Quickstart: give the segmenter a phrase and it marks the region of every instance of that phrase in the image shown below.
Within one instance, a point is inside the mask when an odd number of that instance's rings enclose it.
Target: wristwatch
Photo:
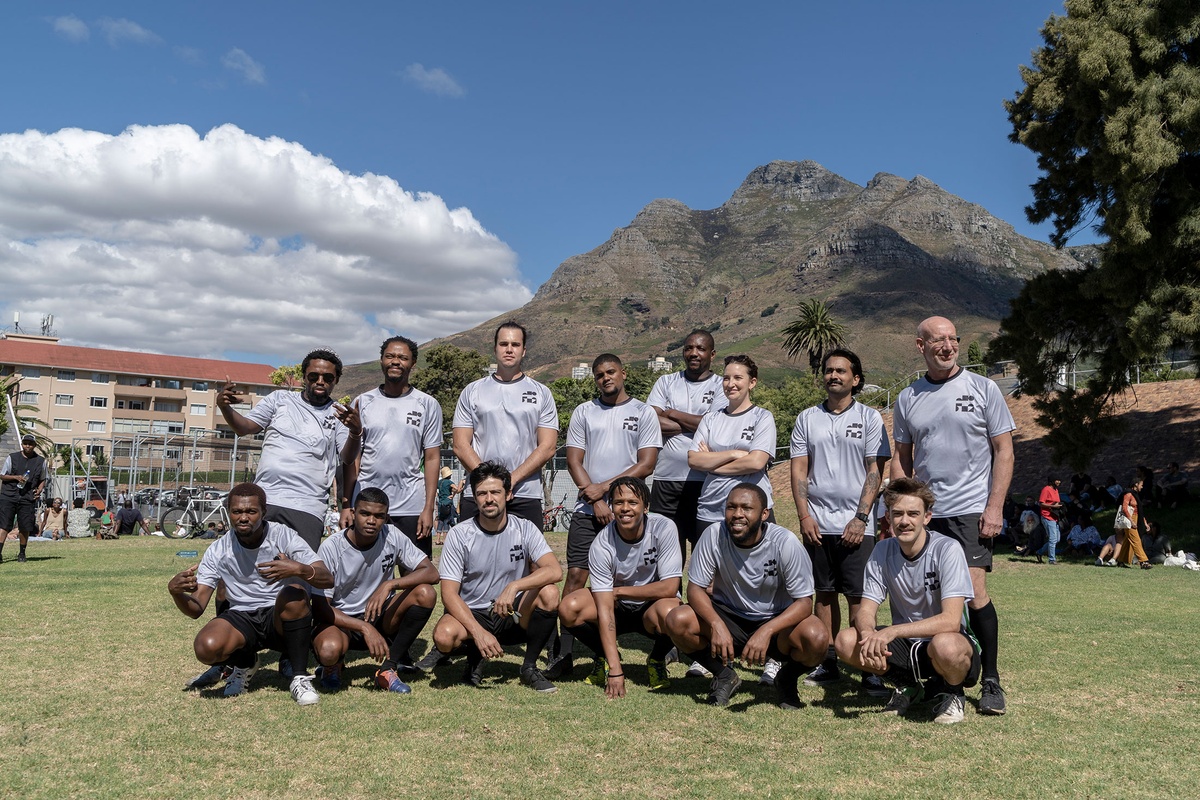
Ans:
[[[854,518],[864,523],[868,523],[870,520],[869,516],[865,513],[859,512],[854,515]]]

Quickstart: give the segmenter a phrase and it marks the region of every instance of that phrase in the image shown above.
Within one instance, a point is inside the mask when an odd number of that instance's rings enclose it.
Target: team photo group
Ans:
[[[777,454],[774,415],[752,401],[759,368],[748,355],[726,355],[719,374],[712,369],[717,347],[710,332],[696,329],[684,341],[682,370],[658,377],[645,403],[627,394],[621,357],[602,353],[590,364],[598,396],[573,409],[565,436],[566,465],[577,492],[566,541],[565,570],[543,533],[543,468],[560,448],[559,416],[551,390],[522,369],[530,334],[514,320],[495,329],[495,373],[469,383],[458,398],[450,430],[461,481],[441,462],[444,422],[440,403],[409,384],[419,347],[406,337],[389,337],[380,348],[381,385],[355,398],[334,399],[343,364],[333,350],[313,350],[301,362],[301,392],[275,391],[248,409],[239,387],[227,382],[216,399],[224,419],[238,436],[263,434],[256,481],[233,486],[226,501],[232,529],[168,582],[168,591],[178,610],[198,620],[213,602],[216,613],[194,637],[195,656],[207,668],[186,686],[236,696],[246,691],[264,649],[279,652],[279,676],[300,706],[349,685],[346,659],[373,659],[373,689],[413,694],[414,677],[436,673],[439,681],[417,686],[418,695],[450,686],[480,687],[507,646],[524,646],[518,681],[537,693],[553,693],[563,680],[581,680],[612,701],[634,691],[663,691],[679,680],[715,706],[727,706],[752,669],[782,709],[799,709],[801,685],[868,692],[888,714],[928,713],[936,723],[960,723],[967,711],[965,690],[979,686],[978,714],[1003,715],[1007,706],[997,666],[998,620],[986,582],[1013,468],[1013,419],[995,383],[958,366],[959,340],[951,320],[931,316],[915,332],[926,373],[899,394],[890,438],[878,411],[854,399],[865,385],[862,361],[847,348],[824,353],[820,376],[827,399],[797,415],[790,443],[790,482],[800,530],[778,525],[768,470]],[[332,501],[339,513],[339,531],[325,538],[325,516]],[[580,642],[592,654],[590,665],[577,664]],[[423,633],[430,649],[413,652]],[[443,614],[430,625],[440,597]]]

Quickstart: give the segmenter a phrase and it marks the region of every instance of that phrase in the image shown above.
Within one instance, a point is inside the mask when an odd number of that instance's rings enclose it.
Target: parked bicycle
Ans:
[[[222,500],[206,500],[195,497],[189,497],[185,505],[172,507],[163,512],[159,521],[161,531],[167,538],[184,539],[199,535],[206,530],[209,522],[223,522],[226,530],[231,530],[230,518]]]
[[[570,525],[573,515],[573,509],[565,506],[568,495],[564,495],[559,504],[544,511],[543,532],[550,532],[555,530],[559,525],[564,530],[569,530]]]

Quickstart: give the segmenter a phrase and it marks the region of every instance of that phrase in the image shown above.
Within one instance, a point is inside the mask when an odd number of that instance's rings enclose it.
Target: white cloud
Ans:
[[[249,83],[262,85],[266,83],[265,71],[263,65],[255,61],[244,51],[239,48],[234,48],[222,57],[222,65],[243,75],[244,80]]]
[[[197,48],[188,46],[176,45],[171,48],[175,56],[186,63],[196,66],[202,66],[204,62],[203,54],[201,50]]]
[[[406,80],[426,92],[443,96],[454,97],[462,97],[465,93],[464,88],[450,75],[446,71],[439,67],[428,69],[419,63],[414,63],[405,68],[403,74]]]
[[[138,44],[161,44],[163,40],[156,34],[133,21],[122,18],[117,19],[107,18],[102,18],[95,23],[102,31],[110,46],[116,47],[125,42],[130,42]]]
[[[292,363],[314,346],[332,346],[349,361],[371,360],[383,338],[395,331],[422,341],[461,330],[528,302],[532,293],[520,282],[513,250],[484,228],[466,208],[451,209],[435,194],[407,192],[387,175],[351,175],[297,143],[256,137],[228,124],[203,135],[184,125],[130,128],[116,136],[78,129],[0,135],[0,320],[17,310],[44,310],[55,315],[60,333],[70,342],[200,356],[235,352],[268,353],[276,363]]]
[[[51,20],[54,31],[60,36],[74,42],[81,42],[87,40],[90,35],[90,30],[87,24],[73,14],[55,18]]]

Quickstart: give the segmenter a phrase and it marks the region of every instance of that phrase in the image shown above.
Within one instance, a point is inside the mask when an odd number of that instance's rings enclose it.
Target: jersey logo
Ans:
[[[419,410],[412,410],[407,413],[406,418],[406,423],[413,426],[420,427],[422,416],[422,412]]]
[[[623,430],[638,433],[638,416],[630,416],[624,420],[622,426]]]
[[[651,547],[643,554],[643,566],[650,566],[657,563],[657,547]]]
[[[527,391],[522,393],[521,398],[522,403],[538,404],[537,393],[534,391]]]
[[[974,396],[970,394],[965,394],[955,399],[955,412],[974,412],[976,400]]]
[[[742,429],[740,439],[744,441],[752,441],[755,429],[755,425],[750,425]]]
[[[776,559],[771,559],[764,564],[763,573],[765,577],[774,577],[778,575],[778,563]]]
[[[706,405],[711,405],[715,395],[715,390],[710,389],[703,394],[700,400],[701,404]]]
[[[516,563],[524,560],[525,556],[522,544],[515,544],[510,549],[510,563]]]
[[[936,571],[930,571],[925,573],[924,582],[925,587],[931,594],[940,591],[940,579]]]
[[[321,427],[326,430],[334,430],[338,424],[338,420],[331,414],[321,420]]]
[[[386,557],[382,562],[382,573],[385,581],[391,578],[394,566],[394,556]]]
[[[848,427],[845,434],[847,438],[858,439],[862,439],[863,435],[864,425],[861,423],[851,423]]]

